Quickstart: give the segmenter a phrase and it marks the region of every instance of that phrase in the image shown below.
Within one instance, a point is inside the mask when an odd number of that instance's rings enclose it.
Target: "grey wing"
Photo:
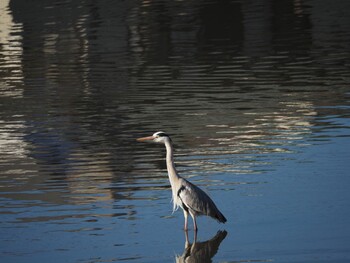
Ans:
[[[226,222],[226,219],[218,209],[212,200],[203,190],[184,179],[182,180],[181,186],[178,192],[178,196],[183,204],[185,206],[194,214],[211,216],[221,222]]]

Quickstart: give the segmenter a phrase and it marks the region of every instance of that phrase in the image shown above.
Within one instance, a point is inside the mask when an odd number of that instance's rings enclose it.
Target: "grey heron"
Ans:
[[[201,189],[188,181],[179,175],[175,167],[174,160],[174,151],[172,141],[168,135],[163,132],[159,131],[150,136],[137,139],[138,142],[149,141],[164,144],[166,148],[166,162],[169,180],[171,185],[173,205],[173,211],[177,210],[178,207],[181,207],[183,211],[185,220],[184,225],[184,230],[187,231],[188,229],[187,219],[189,213],[193,220],[194,230],[197,231],[196,217],[200,215],[204,215],[212,217],[221,223],[225,223],[227,220],[217,207],[210,197]]]

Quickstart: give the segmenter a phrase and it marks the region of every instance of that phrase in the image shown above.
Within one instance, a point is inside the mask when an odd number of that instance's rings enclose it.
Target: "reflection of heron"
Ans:
[[[173,149],[172,142],[169,136],[162,132],[156,132],[152,136],[136,139],[139,141],[152,141],[165,144],[167,153],[166,156],[166,161],[168,173],[169,178],[172,190],[173,205],[173,210],[176,210],[179,206],[183,209],[185,221],[184,228],[186,230],[188,230],[187,222],[188,214],[189,213],[193,220],[194,226],[194,230],[197,231],[196,216],[201,215],[206,215],[211,217],[223,223],[227,221],[223,214],[219,210],[209,196],[202,190],[198,187],[189,182],[185,179],[179,176],[175,168],[173,157]]]
[[[181,256],[176,256],[176,262],[178,263],[189,262],[187,263],[196,262],[202,262],[200,263],[212,262],[211,258],[212,259],[216,254],[221,243],[225,238],[228,232],[225,231],[218,231],[216,235],[211,239],[207,241],[203,242],[196,242],[196,231],[193,243],[194,244],[190,244],[188,240],[188,232],[185,232],[185,236],[186,240],[185,245],[185,250]]]

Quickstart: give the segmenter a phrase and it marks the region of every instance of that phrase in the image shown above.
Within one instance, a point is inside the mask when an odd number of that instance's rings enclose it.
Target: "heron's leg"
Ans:
[[[188,231],[184,231],[185,235],[185,249],[187,249],[190,244],[188,236]]]
[[[195,231],[199,230],[198,229],[196,221],[196,216],[194,214],[190,213],[191,216],[193,220],[194,230]]]
[[[194,245],[197,241],[197,231],[194,231],[194,236],[193,243]]]
[[[184,230],[187,231],[188,231],[188,213],[185,209],[183,210],[184,216]]]

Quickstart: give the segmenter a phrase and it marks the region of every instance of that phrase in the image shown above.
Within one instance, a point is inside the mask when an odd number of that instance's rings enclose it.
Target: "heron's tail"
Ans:
[[[223,214],[219,211],[218,210],[215,216],[215,219],[219,221],[221,223],[225,223],[227,220]]]

